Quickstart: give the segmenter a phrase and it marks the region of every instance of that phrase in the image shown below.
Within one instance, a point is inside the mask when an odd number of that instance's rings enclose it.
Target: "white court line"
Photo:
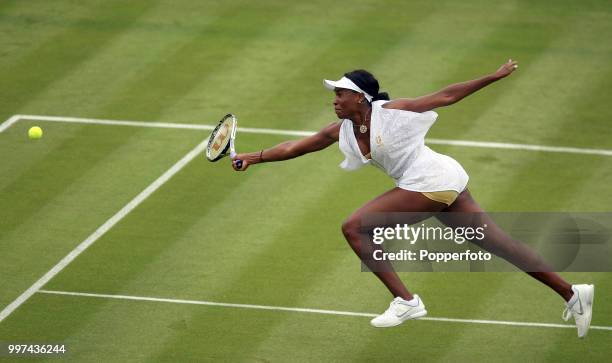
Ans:
[[[265,310],[309,313],[346,316],[373,317],[379,316],[378,314],[354,312],[316,309],[274,306],[226,303],[205,301],[163,298],[148,297],[125,295],[117,295],[90,293],[60,291],[50,290],[38,290],[39,293],[61,295],[115,299],[169,303],[198,305]],[[556,328],[569,328],[576,329],[575,325],[558,324],[548,323],[523,322],[492,320],[468,319],[462,319],[435,317],[425,317],[418,320],[438,321],[447,322],[477,324],[520,326]],[[590,329],[599,330],[607,330],[612,331],[612,326],[591,326]]]
[[[0,125],[0,133],[3,132],[15,123],[21,119],[21,115],[14,115],[1,124]]]
[[[16,299],[0,312],[0,323],[49,281],[60,272],[78,256],[95,242],[158,189],[192,160],[203,152],[207,146],[208,138],[195,147],[140,193],[90,235],[44,275]]]
[[[123,126],[141,127],[164,128],[199,130],[212,130],[214,126],[210,125],[155,122],[99,119],[56,116],[28,115],[15,115],[0,125],[0,133],[7,129],[19,120],[48,121],[55,122],[78,123]],[[492,142],[481,141],[459,140],[435,139],[427,138],[425,143],[433,144],[483,148],[506,149],[547,152],[612,156],[612,150],[604,149],[582,148],[523,144]],[[299,136],[310,136],[316,132],[310,131],[303,131],[257,128],[249,128],[239,127],[240,133],[252,133],[274,135]]]
[[[43,121],[69,123],[93,124],[115,126],[129,126],[134,127],[157,128],[186,129],[191,130],[213,130],[216,125],[194,124],[173,123],[142,121],[116,120],[68,117],[58,116],[26,115],[14,115],[2,124],[0,124],[0,133],[7,129],[19,120]],[[239,127],[240,132],[250,133],[283,135],[294,136],[310,136],[316,132],[257,128],[251,128]]]

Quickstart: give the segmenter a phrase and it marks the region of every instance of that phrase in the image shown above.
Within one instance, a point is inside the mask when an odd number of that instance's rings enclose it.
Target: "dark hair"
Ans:
[[[377,79],[369,72],[363,69],[359,69],[344,74],[344,76],[348,78],[360,88],[367,93],[373,97],[372,101],[383,100],[390,100],[388,93],[384,92],[379,93],[379,83]]]

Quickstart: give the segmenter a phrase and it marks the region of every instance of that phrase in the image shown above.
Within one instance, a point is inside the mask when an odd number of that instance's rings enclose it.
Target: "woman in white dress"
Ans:
[[[517,62],[509,60],[494,73],[477,79],[448,86],[438,92],[413,99],[401,99],[389,100],[388,94],[379,92],[379,84],[372,74],[364,70],[358,70],[347,73],[338,81],[325,80],[324,85],[335,92],[334,106],[336,114],[341,121],[332,123],[313,135],[299,140],[288,141],[257,152],[238,154],[232,161],[233,169],[243,171],[253,164],[285,160],[321,150],[338,141],[345,159],[340,166],[347,170],[353,170],[369,163],[381,169],[395,180],[396,187],[371,200],[352,214],[342,225],[342,231],[350,246],[386,286],[394,298],[387,310],[370,322],[374,327],[389,327],[398,325],[407,320],[425,316],[427,312],[421,298],[408,290],[388,263],[363,258],[376,247],[361,242],[364,231],[363,216],[373,213],[414,212],[428,213],[448,212],[480,213],[479,225],[473,225],[471,218],[445,218],[443,213],[435,215],[443,222],[452,227],[481,227],[483,222],[488,225],[486,236],[483,240],[473,242],[482,248],[507,260],[554,290],[566,301],[565,320],[575,317],[579,337],[585,336],[591,321],[594,285],[571,285],[556,273],[534,252],[499,229],[472,197],[467,189],[468,175],[458,162],[447,156],[435,152],[424,144],[425,135],[438,116],[434,109],[453,104],[484,87],[509,75],[518,68]],[[242,160],[242,167],[238,168],[234,160]]]

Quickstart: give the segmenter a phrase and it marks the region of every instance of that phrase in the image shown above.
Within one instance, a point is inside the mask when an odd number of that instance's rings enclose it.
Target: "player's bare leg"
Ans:
[[[444,212],[461,212],[466,214],[463,218],[454,213],[439,213],[438,218],[446,224],[452,227],[460,226],[465,227],[480,227],[469,223],[474,220],[468,214],[479,214],[479,223],[487,223],[487,229],[486,238],[482,241],[472,241],[477,245],[505,259],[521,269],[539,281],[545,284],[555,291],[566,301],[563,319],[567,321],[573,315],[577,328],[578,337],[582,338],[586,336],[590,326],[594,296],[594,286],[587,284],[571,285],[549,267],[538,254],[522,243],[514,239],[501,230],[470,195],[467,190],[460,194],[453,204],[444,210]]]
[[[403,220],[403,223],[416,223],[429,217],[432,213],[440,211],[445,208],[445,204],[431,200],[419,193],[405,190],[398,188],[394,188],[370,201],[352,214],[342,225],[342,231],[350,246],[359,257],[370,256],[373,250],[381,247],[372,243],[368,243],[364,239],[368,232],[362,224],[364,216],[374,213],[415,212],[422,212],[414,215],[411,221]],[[406,288],[388,261],[375,261],[371,259],[361,259],[386,286],[394,297],[400,297],[407,300],[412,299],[412,295]]]
[[[453,204],[442,212],[454,212],[448,215],[442,213],[437,216],[442,222],[451,227],[482,227],[482,225],[472,225],[474,218],[470,217],[478,213],[478,223],[487,223],[486,237],[481,241],[472,241],[473,243],[506,260],[525,271],[534,278],[550,287],[560,295],[567,302],[573,294],[570,284],[555,272],[551,268],[537,253],[523,243],[514,239],[498,227],[490,217],[478,204],[472,197],[467,189],[458,196]],[[465,217],[458,213],[466,213]]]
[[[375,245],[370,238],[370,228],[381,225],[363,225],[368,222],[364,217],[377,213],[418,212],[401,218],[401,223],[413,224],[430,217],[433,213],[441,211],[447,205],[429,199],[420,193],[394,188],[367,203],[349,217],[343,225],[342,230],[351,247],[368,267],[385,285],[391,293],[395,297],[385,312],[370,321],[374,327],[392,327],[400,324],[407,320],[420,318],[427,314],[424,303],[417,294],[411,294],[402,282],[388,261],[377,261],[372,258],[372,252],[376,249],[380,249],[380,245]]]

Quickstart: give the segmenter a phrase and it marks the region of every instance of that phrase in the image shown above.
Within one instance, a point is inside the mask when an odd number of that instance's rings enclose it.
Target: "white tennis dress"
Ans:
[[[370,144],[371,160],[364,157],[359,148],[353,129],[352,120],[344,119],[341,125],[339,137],[339,146],[346,159],[339,166],[346,170],[355,170],[370,163],[379,168],[395,180],[397,186],[406,190],[421,192],[432,192],[453,190],[460,193],[466,188],[469,177],[460,164],[452,158],[434,151],[424,144],[425,135],[438,117],[438,113],[431,111],[421,113],[392,109],[386,109],[381,106],[389,101],[373,101],[370,128]]]

